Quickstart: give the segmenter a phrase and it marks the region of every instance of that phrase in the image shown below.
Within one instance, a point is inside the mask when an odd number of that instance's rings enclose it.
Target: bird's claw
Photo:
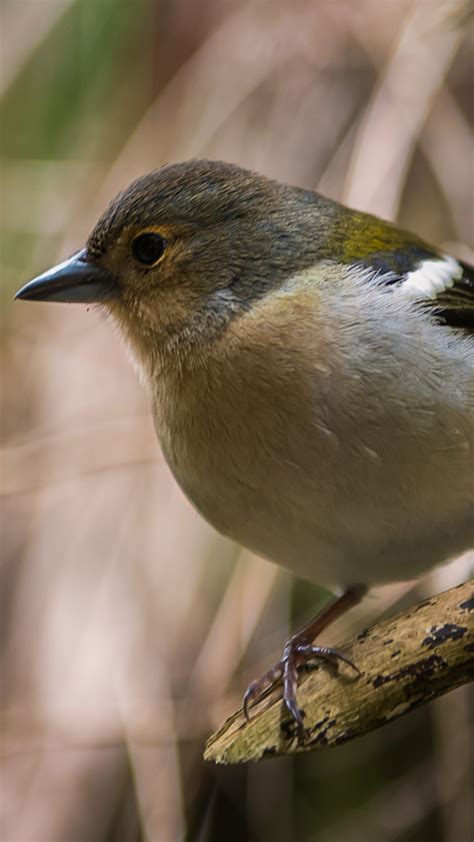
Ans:
[[[317,658],[324,660],[334,665],[338,665],[341,661],[347,664],[359,674],[360,672],[356,665],[335,648],[310,644],[296,640],[289,641],[285,647],[282,659],[270,670],[259,679],[252,682],[246,690],[243,701],[243,710],[246,720],[250,721],[249,707],[260,699],[265,691],[282,681],[283,687],[283,701],[295,724],[298,743],[303,743],[306,733],[303,721],[304,712],[298,707],[297,698],[298,668]]]
[[[265,691],[273,686],[283,678],[284,663],[283,659],[276,664],[274,668],[265,673],[261,678],[252,682],[248,687],[244,695],[243,702],[243,710],[246,720],[250,722],[249,706],[260,698]]]

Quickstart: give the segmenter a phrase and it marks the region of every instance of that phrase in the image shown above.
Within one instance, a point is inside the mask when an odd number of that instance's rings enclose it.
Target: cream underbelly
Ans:
[[[349,465],[319,458],[319,466],[302,468],[287,464],[273,465],[257,454],[238,471],[234,462],[223,453],[220,459],[205,460],[201,451],[190,470],[189,462],[185,468],[165,454],[182,489],[203,517],[220,532],[253,551],[289,569],[297,575],[321,585],[373,584],[412,578],[474,545],[474,479],[469,483],[467,468],[464,500],[457,477],[451,488],[445,482],[442,488],[433,482],[432,472],[423,472],[423,466],[413,458],[405,470],[398,468],[397,481],[391,481],[385,470],[358,471],[361,482],[355,485]]]
[[[302,576],[323,584],[369,583],[411,578],[474,545],[474,345],[453,336],[400,296],[365,284],[353,278],[343,297],[339,294],[341,279],[324,285],[324,297],[311,284],[307,292],[314,307],[303,322],[288,290],[276,310],[275,299],[261,302],[262,313],[255,310],[231,325],[220,347],[171,388],[164,380],[154,384],[154,415],[157,432],[166,458],[179,484],[198,510],[219,531]],[[281,341],[263,341],[260,325],[265,316],[281,331]]]

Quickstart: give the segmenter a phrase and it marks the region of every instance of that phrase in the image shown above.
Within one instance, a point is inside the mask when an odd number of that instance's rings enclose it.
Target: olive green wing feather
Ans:
[[[396,285],[418,301],[426,303],[438,318],[447,325],[474,331],[474,267],[434,248],[412,234],[369,215],[356,213],[351,218],[350,232],[346,228],[344,262],[357,263],[376,272],[379,281],[388,285]]]

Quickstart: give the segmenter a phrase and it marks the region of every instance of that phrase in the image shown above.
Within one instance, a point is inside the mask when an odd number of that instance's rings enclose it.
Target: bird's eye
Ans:
[[[148,232],[138,236],[133,240],[132,249],[134,257],[141,263],[148,266],[155,264],[163,254],[165,247],[165,241],[158,233]]]

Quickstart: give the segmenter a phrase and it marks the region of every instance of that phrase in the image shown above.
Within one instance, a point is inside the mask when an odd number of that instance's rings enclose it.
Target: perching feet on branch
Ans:
[[[347,589],[342,596],[331,603],[302,629],[291,637],[285,646],[281,660],[259,679],[250,684],[244,696],[243,709],[246,719],[250,720],[249,709],[250,705],[259,700],[265,690],[281,681],[283,685],[283,700],[295,724],[298,742],[304,742],[305,732],[303,714],[297,703],[298,668],[316,659],[321,659],[337,666],[341,661],[347,664],[359,674],[357,666],[340,652],[332,647],[313,645],[314,638],[332,622],[361,600],[366,590],[364,586],[358,585]]]
[[[296,697],[298,678],[298,668],[316,659],[322,659],[336,666],[341,660],[359,673],[357,666],[336,649],[324,646],[320,646],[304,643],[298,643],[297,637],[292,637],[285,646],[282,658],[276,665],[259,679],[252,682],[244,695],[243,708],[246,719],[250,720],[249,706],[260,698],[264,691],[282,680],[283,685],[283,700],[289,712],[295,723],[297,739],[300,743],[304,742],[305,734],[303,719],[303,711],[299,708]]]

